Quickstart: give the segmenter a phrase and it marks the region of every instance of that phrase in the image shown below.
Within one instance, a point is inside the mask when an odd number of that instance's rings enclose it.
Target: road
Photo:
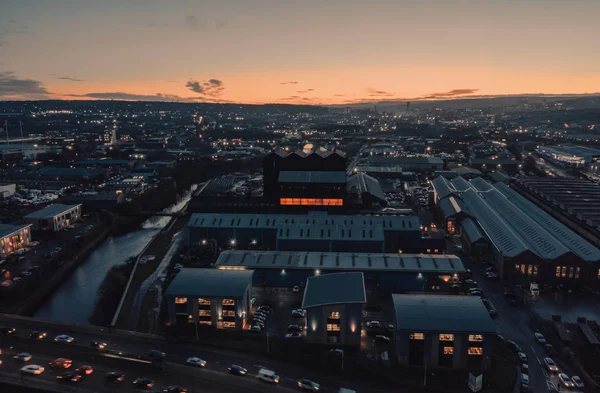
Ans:
[[[542,170],[554,177],[555,176],[566,178],[574,178],[574,175],[569,174],[567,170],[561,167],[550,162],[537,154],[532,154],[537,166]]]
[[[341,387],[351,388],[359,393],[363,392],[382,393],[391,391],[386,388],[374,387],[351,376],[342,376],[322,370],[305,370],[297,365],[250,354],[231,351],[204,348],[190,344],[180,344],[159,339],[150,339],[142,334],[110,333],[88,325],[77,327],[28,319],[16,320],[8,315],[0,315],[0,325],[17,328],[16,337],[0,337],[0,344],[6,354],[0,356],[8,366],[12,363],[12,357],[5,355],[25,350],[33,354],[34,358],[33,363],[39,358],[46,362],[61,355],[74,360],[75,365],[81,365],[84,358],[88,364],[90,357],[86,357],[91,350],[88,345],[94,340],[99,340],[107,343],[109,349],[126,353],[143,355],[153,348],[166,352],[166,375],[159,375],[154,378],[162,384],[176,383],[192,391],[191,368],[184,365],[188,357],[196,356],[208,361],[206,369],[198,370],[195,377],[210,375],[219,384],[229,383],[235,377],[228,374],[227,367],[233,364],[238,364],[248,369],[248,378],[243,379],[242,387],[248,391],[254,391],[254,376],[262,366],[272,370],[282,377],[282,385],[277,387],[279,391],[288,388],[299,391],[296,383],[298,379],[305,378],[318,382],[323,386],[322,391],[335,392]],[[75,338],[75,343],[62,345],[52,342],[52,338],[59,334],[67,334]],[[32,330],[39,330],[49,333],[43,343],[27,337]],[[133,376],[142,376],[135,372],[137,364],[133,362],[126,367],[115,370]],[[91,365],[101,371],[112,371],[104,358]],[[270,386],[260,383],[257,391],[267,392]],[[15,372],[16,366],[2,367],[3,371],[11,370]],[[126,369],[133,369],[133,375]],[[204,378],[201,383],[209,383]],[[80,386],[85,387],[85,380]]]

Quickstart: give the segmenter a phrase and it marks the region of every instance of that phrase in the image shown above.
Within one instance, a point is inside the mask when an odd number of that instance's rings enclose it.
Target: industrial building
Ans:
[[[438,176],[432,182],[434,193],[434,201],[443,217],[445,226],[455,232],[462,234],[462,238],[469,250],[477,250],[477,255],[488,254],[495,262],[501,277],[520,276],[549,285],[562,284],[570,286],[595,285],[600,284],[600,251],[580,236],[504,183],[496,183],[492,185],[480,178],[467,181],[460,177],[450,180]]]
[[[483,171],[494,171],[501,170],[510,174],[517,174],[522,166],[521,161],[516,160],[512,159],[500,158],[469,158],[469,167]]]
[[[582,167],[600,161],[600,150],[598,149],[574,145],[563,145],[559,146],[539,146],[536,150],[537,153],[554,162],[565,166],[578,167]]]
[[[18,225],[0,224],[0,257],[4,258],[16,251],[27,246],[31,243],[31,224]]]
[[[483,176],[482,172],[480,170],[465,166],[461,166],[463,167],[457,167],[452,170],[457,176],[461,176],[465,179],[469,180],[474,178]]]
[[[511,184],[511,187],[532,201],[537,205],[583,237],[594,244],[600,244],[600,184],[588,180],[557,178],[529,178],[525,179],[519,179]]]
[[[392,298],[395,312],[395,346],[397,359],[401,365],[439,368],[468,369],[472,371],[480,371],[484,366],[485,359],[490,357],[496,332],[495,324],[486,308],[479,297],[451,295],[444,296],[424,294],[393,294]]]
[[[295,171],[280,171],[278,178],[278,198],[280,206],[309,206],[313,207],[328,206],[343,206],[346,195],[346,171],[309,171],[297,170]]]
[[[165,293],[169,322],[173,325],[179,326],[192,323],[204,326],[211,326],[217,329],[231,329],[240,330],[245,328],[251,312],[252,284],[253,270],[227,270],[192,268],[184,268],[177,275],[170,284]]]
[[[59,231],[67,225],[71,225],[81,218],[81,204],[66,205],[62,204],[52,204],[42,209],[32,213],[24,217],[24,220],[32,225],[32,230],[53,231]]]
[[[254,270],[254,285],[264,287],[304,287],[310,277],[343,272],[363,272],[365,286],[371,290],[380,290],[392,292],[407,291],[450,291],[453,283],[466,272],[459,257],[452,255],[412,254],[384,254],[354,253],[294,252],[229,250],[221,253],[215,264],[216,269],[229,270]]]
[[[337,273],[313,276],[308,279],[302,302],[302,309],[306,310],[306,343],[325,344],[339,346],[359,346],[361,340],[362,308],[366,301],[366,294],[362,272],[350,272],[348,273]]]
[[[316,251],[329,252],[342,251],[365,252],[428,252],[435,253],[443,251],[435,240],[422,238],[419,216],[373,216],[329,215],[324,212],[311,212],[305,215],[279,214],[226,214],[204,213],[192,214],[186,226],[186,236],[188,244],[197,244],[213,239],[220,247],[233,247],[243,249],[261,249],[287,251]]]
[[[385,173],[387,168],[395,168],[393,172],[412,171],[427,171],[431,172],[444,169],[444,162],[440,157],[421,156],[387,157],[375,156],[371,156],[369,157],[360,159],[357,164],[357,171],[361,172],[374,173],[379,170],[375,168],[385,168],[380,170]]]
[[[8,198],[13,196],[16,192],[16,184],[12,183],[13,184],[6,184],[0,183],[0,200]]]
[[[387,207],[387,201],[382,188],[378,180],[364,173],[356,173],[348,177],[347,187],[351,205],[356,208],[370,210],[378,210],[383,207]]]

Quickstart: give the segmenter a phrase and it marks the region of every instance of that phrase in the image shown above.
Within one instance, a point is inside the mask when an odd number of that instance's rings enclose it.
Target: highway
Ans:
[[[114,386],[106,386],[102,377],[108,371],[118,371],[126,374],[127,379],[118,390],[134,391],[132,384],[133,378],[146,377],[154,379],[161,390],[168,385],[179,385],[191,391],[214,392],[248,392],[291,391],[300,392],[296,382],[303,377],[323,385],[321,391],[335,392],[341,387],[351,388],[359,392],[385,393],[393,390],[374,387],[351,376],[342,376],[319,370],[303,370],[300,366],[249,354],[231,351],[202,348],[191,344],[180,344],[133,333],[109,333],[93,326],[76,326],[35,320],[7,315],[0,315],[0,326],[17,328],[15,335],[0,337],[0,347],[4,352],[0,357],[4,363],[0,369],[0,380],[21,379],[19,370],[22,365],[14,362],[11,356],[22,351],[32,353],[33,359],[28,363],[46,366],[50,360],[59,357],[72,359],[75,367],[85,364],[92,366],[97,371],[78,383],[78,392],[86,389],[97,392],[114,391]],[[157,371],[153,364],[115,358],[109,353],[91,348],[90,343],[95,340],[106,342],[110,351],[119,351],[125,354],[145,355],[153,348],[167,353],[163,372]],[[42,376],[25,376],[25,383],[46,384],[51,382],[64,391],[69,386],[56,381],[56,374],[47,370]],[[258,380],[255,375],[262,366],[276,372],[283,381],[277,386],[272,386]],[[194,355],[207,361],[207,367],[199,370],[185,364],[185,360]],[[248,376],[240,377],[229,374],[227,368],[234,363],[248,369]],[[60,334],[68,334],[76,339],[72,344],[53,343],[53,338]],[[29,333],[34,330],[44,331],[49,335],[43,340],[29,339]]]

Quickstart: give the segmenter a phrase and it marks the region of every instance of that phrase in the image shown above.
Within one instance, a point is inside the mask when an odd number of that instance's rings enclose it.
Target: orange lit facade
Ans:
[[[343,206],[343,199],[339,198],[280,198],[280,205],[305,206]]]
[[[28,246],[31,242],[31,225],[23,225],[19,226],[11,225],[4,225],[0,224],[0,257],[5,257],[20,249]]]

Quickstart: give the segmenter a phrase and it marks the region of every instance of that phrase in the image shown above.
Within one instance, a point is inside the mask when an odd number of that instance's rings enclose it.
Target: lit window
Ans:
[[[575,271],[575,278],[578,279],[580,274],[580,267],[577,267]]]
[[[422,333],[413,333],[411,334],[410,335],[410,339],[413,340],[424,340],[424,334]],[[599,275],[600,277],[600,272]]]
[[[442,341],[454,341],[454,335],[452,334],[440,334],[439,336],[439,340]]]
[[[598,269],[598,273],[597,278],[600,279],[600,269]]]
[[[573,278],[574,274],[574,269],[573,267],[569,267],[568,270],[568,276],[569,278]]]
[[[451,347],[443,347],[443,354],[446,355],[452,355],[454,351],[452,350],[455,348]]]
[[[567,274],[567,268],[566,266],[562,266],[561,275],[562,278],[565,278]]]
[[[483,340],[483,336],[481,335],[469,335],[469,342],[482,342]]]
[[[340,325],[338,324],[327,324],[327,331],[340,331]]]
[[[227,321],[223,321],[222,325],[224,329],[225,328],[234,328],[236,327],[236,323],[234,322]]]
[[[483,354],[483,348],[481,347],[469,347],[468,350],[468,355],[479,355],[479,356]]]
[[[340,319],[340,313],[338,312],[330,312],[329,315],[328,319]]]
[[[525,274],[526,268],[527,265],[523,264],[521,266],[521,273],[524,274]]]
[[[235,311],[233,310],[223,310],[222,313],[223,316],[230,317],[235,317]]]
[[[528,275],[532,275],[533,271],[533,265],[528,265],[527,273]]]
[[[199,310],[199,315],[202,316],[209,316],[211,315],[211,311],[209,310]]]
[[[558,266],[556,268],[556,277],[560,277],[561,268],[562,267]],[[600,276],[600,268],[599,270],[599,278]]]
[[[207,325],[211,325],[212,323],[211,321],[201,320],[200,319],[199,324]]]
[[[175,303],[178,304],[186,304],[187,302],[187,298],[181,297],[176,297],[175,299]]]
[[[232,299],[223,299],[222,301],[222,305],[230,306],[234,305],[234,300]]]
[[[533,275],[536,276],[538,275],[538,267],[537,265],[533,265]]]
[[[211,303],[210,299],[200,298],[198,300],[198,304],[203,305],[210,305]]]

